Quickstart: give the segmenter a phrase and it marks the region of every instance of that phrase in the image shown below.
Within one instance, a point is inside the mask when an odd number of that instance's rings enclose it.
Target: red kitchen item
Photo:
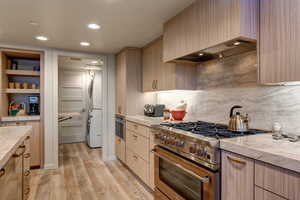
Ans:
[[[171,114],[173,119],[178,121],[182,121],[184,118],[187,112],[185,111],[171,111]]]

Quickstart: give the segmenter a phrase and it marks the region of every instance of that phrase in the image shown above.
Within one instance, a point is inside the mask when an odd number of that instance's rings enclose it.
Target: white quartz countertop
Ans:
[[[151,127],[152,126],[158,125],[163,122],[163,117],[149,117],[142,115],[127,115],[126,118],[126,120],[134,122],[147,126]]]
[[[4,166],[17,149],[22,143],[26,138],[27,136],[31,134],[32,130],[32,126],[12,126],[8,127],[0,127],[0,169],[4,167]]]
[[[220,142],[220,148],[224,150],[233,152],[250,158],[268,163],[276,166],[295,171],[300,173],[300,142],[294,142],[296,143],[291,142],[287,139],[279,140],[273,140],[273,139],[271,134],[263,134],[261,135],[256,135],[240,137],[227,139],[222,139]]]
[[[11,122],[26,121],[36,121],[40,120],[40,116],[38,115],[27,115],[25,116],[13,116],[1,117],[1,121],[4,122]]]

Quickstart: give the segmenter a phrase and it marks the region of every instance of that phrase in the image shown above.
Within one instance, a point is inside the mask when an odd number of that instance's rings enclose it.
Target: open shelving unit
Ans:
[[[21,76],[36,77],[40,77],[40,73],[39,71],[23,70],[14,70],[8,69],[5,71],[7,75],[16,76]]]
[[[5,93],[10,94],[40,94],[40,90],[38,89],[7,89],[6,88]]]

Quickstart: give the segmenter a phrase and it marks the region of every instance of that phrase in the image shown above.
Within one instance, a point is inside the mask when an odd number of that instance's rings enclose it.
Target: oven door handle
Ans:
[[[152,153],[161,158],[171,163],[182,170],[191,175],[195,177],[201,181],[201,182],[205,183],[209,183],[210,181],[210,177],[207,176],[203,177],[198,175],[190,170],[185,168],[181,165],[177,163],[175,163],[169,159],[164,156],[163,156],[158,153],[153,149],[154,150],[151,150]]]

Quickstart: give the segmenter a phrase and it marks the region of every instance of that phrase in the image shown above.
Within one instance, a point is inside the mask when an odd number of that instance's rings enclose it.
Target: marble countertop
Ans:
[[[30,135],[32,131],[32,127],[30,126],[12,126],[8,127],[0,127],[0,169],[4,167],[4,166],[17,149],[22,143],[28,135]]]
[[[40,116],[38,115],[27,115],[25,116],[13,116],[1,117],[1,121],[4,122],[11,122],[26,121],[36,121],[40,120]]]
[[[158,125],[163,122],[163,117],[149,117],[142,115],[127,115],[125,118],[126,120],[134,122],[150,127]]]
[[[220,148],[224,150],[229,151],[257,160],[261,161],[280,167],[294,171],[300,173],[300,141],[295,143],[291,142],[287,139],[277,140],[273,140],[272,135],[270,134],[264,134],[260,135],[256,135],[240,137],[227,139],[222,139],[220,142]]]

